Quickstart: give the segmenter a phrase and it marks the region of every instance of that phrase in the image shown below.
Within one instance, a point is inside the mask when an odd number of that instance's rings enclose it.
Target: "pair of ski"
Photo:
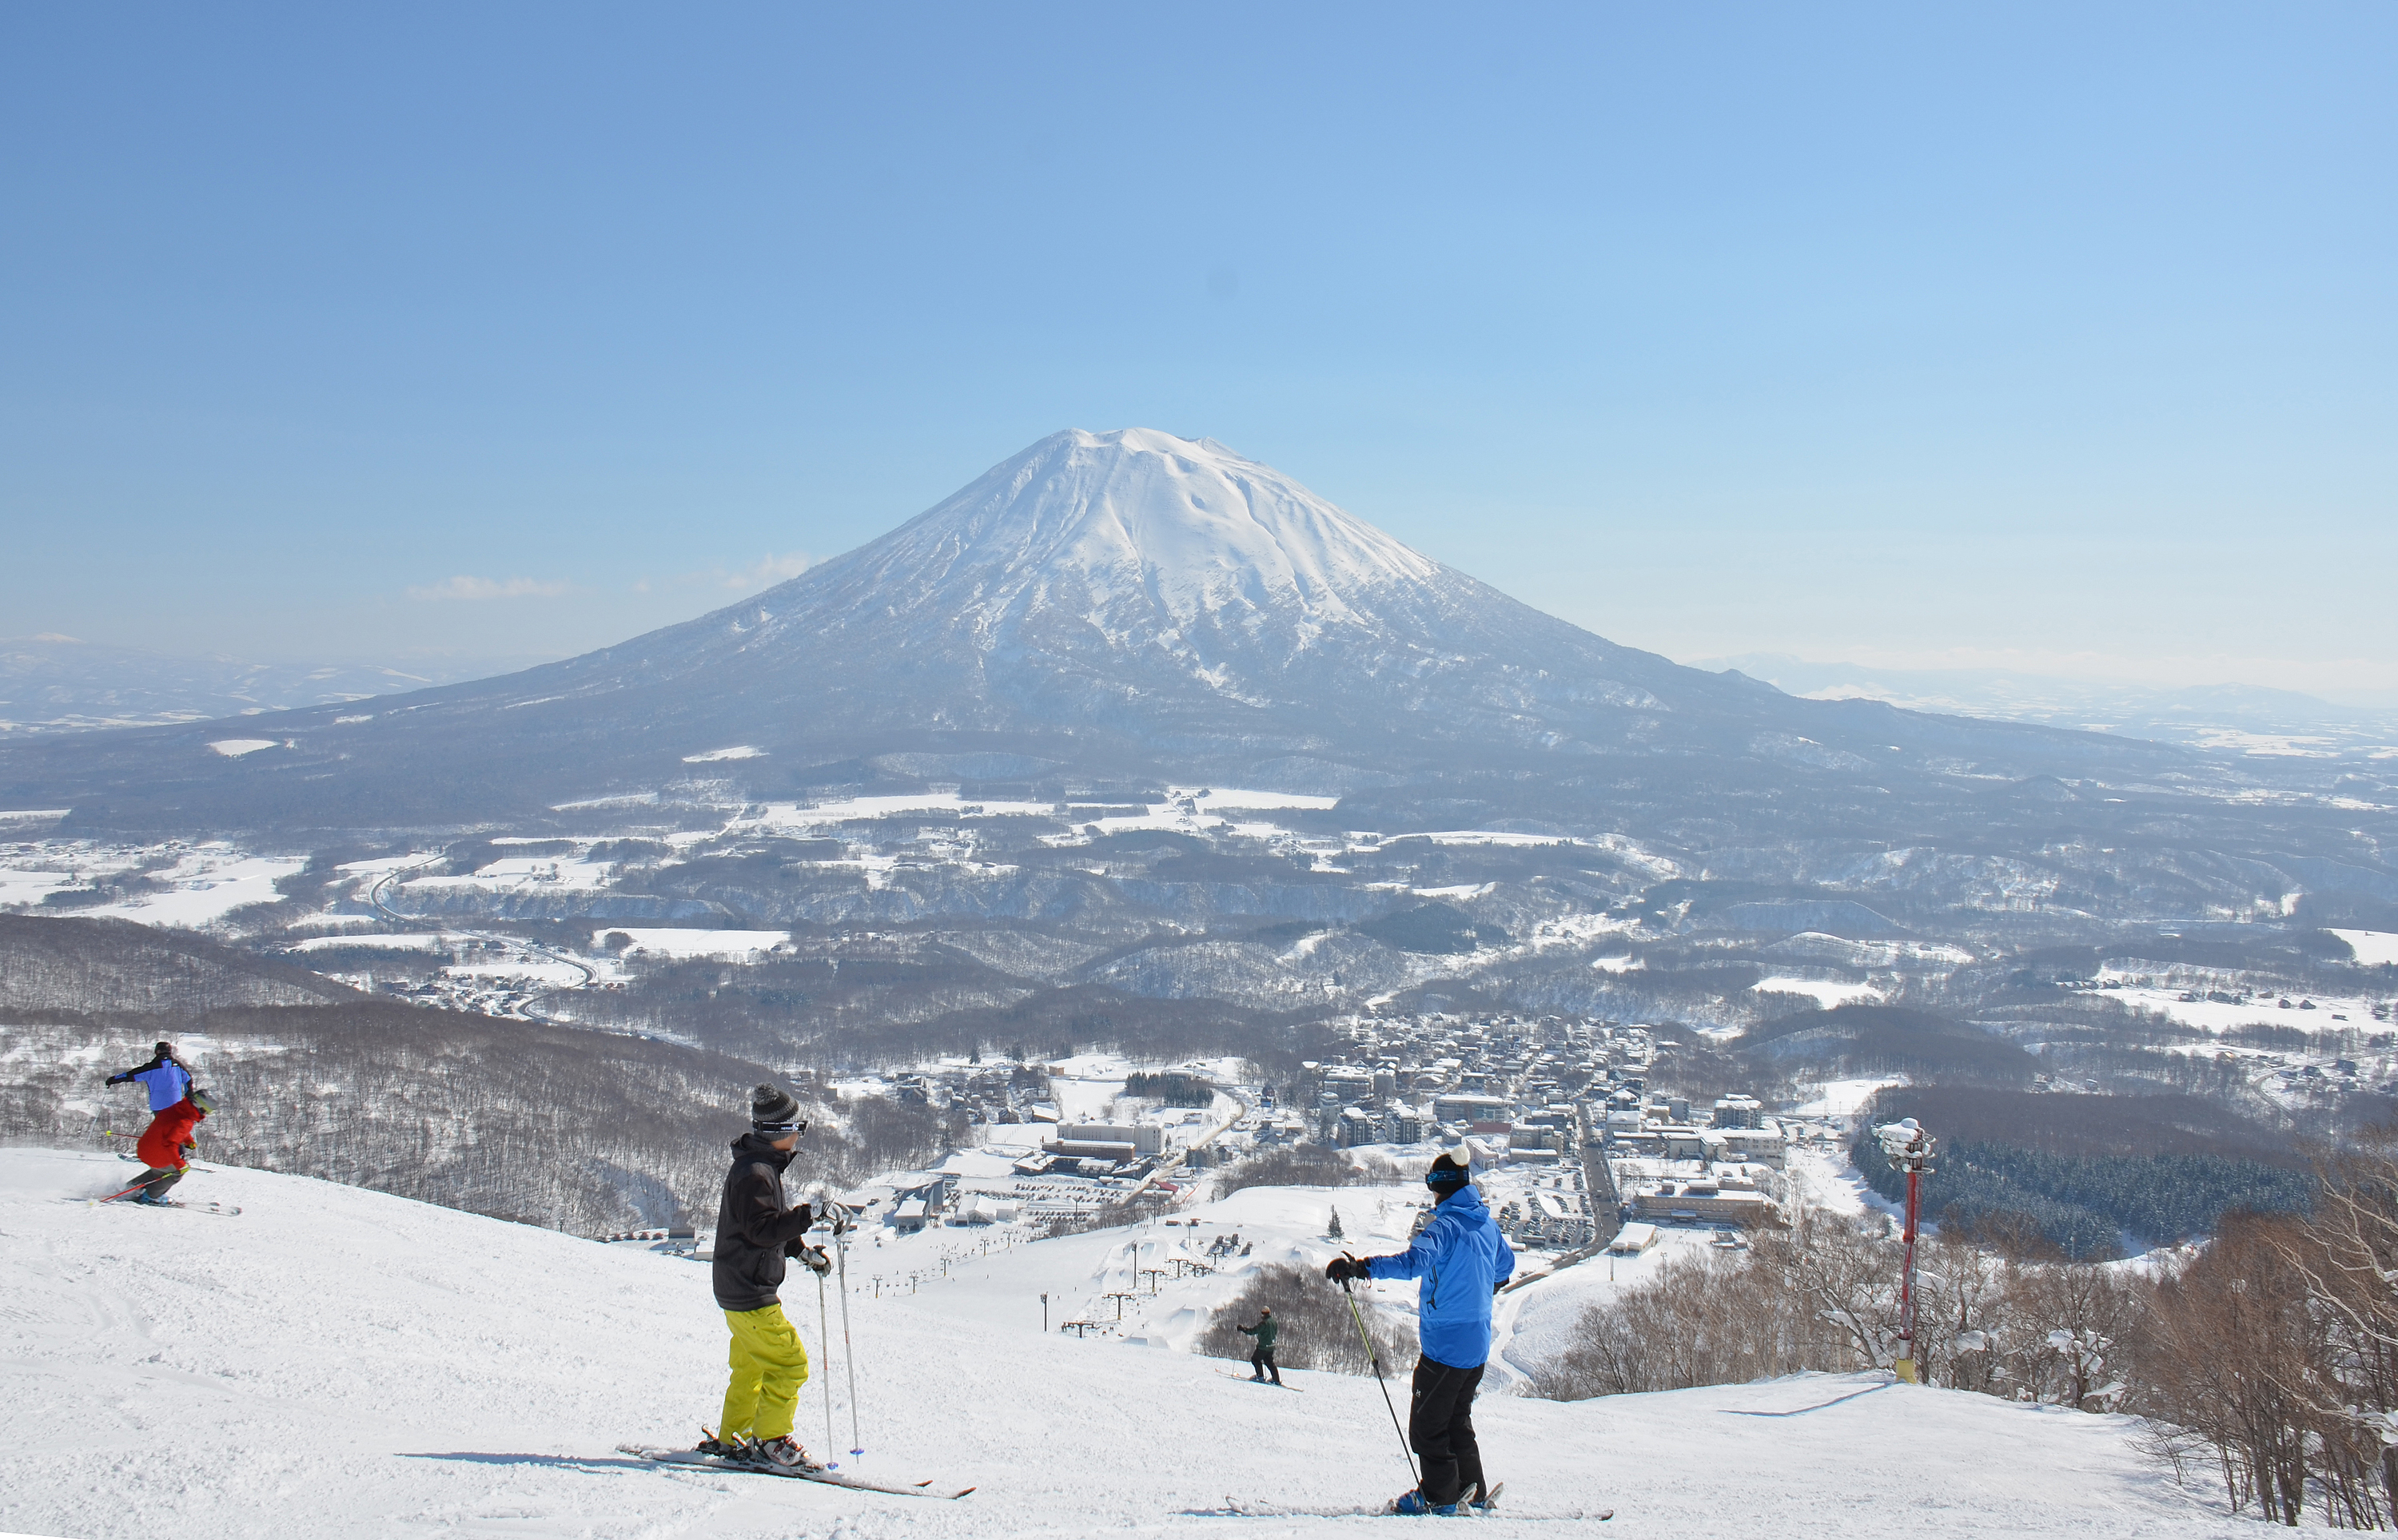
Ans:
[[[115,1193],[86,1200],[88,1206],[96,1207],[104,1204],[120,1205],[132,1208],[174,1208],[188,1212],[227,1217],[237,1216],[242,1212],[239,1207],[214,1201],[198,1202],[181,1199],[168,1199],[155,1203],[134,1201],[131,1196],[143,1190],[142,1185],[138,1185]]]
[[[930,1480],[906,1484],[876,1481],[821,1467],[778,1467],[686,1450],[624,1444],[617,1451],[655,1464],[704,1468],[793,1480],[884,1494],[957,1500],[977,1490],[972,1486],[953,1491],[935,1488]],[[1218,1516],[1257,1518],[1326,1517],[1338,1518],[1390,1515],[1390,1508],[1308,1508],[1228,1497]],[[1505,1515],[1519,1520],[1609,1520],[1614,1516],[1611,1508],[1594,1513],[1561,1515]],[[1505,1485],[1502,1483],[1490,1490],[1485,1506],[1472,1516],[1491,1517]]]
[[[1218,1373],[1225,1377],[1246,1383],[1254,1383],[1301,1393],[1304,1387],[1285,1384],[1279,1381],[1268,1380],[1259,1376],[1242,1375],[1232,1372],[1219,1370]]]
[[[1227,1496],[1224,1508],[1215,1511],[1215,1516],[1254,1518],[1322,1518],[1397,1517],[1392,1504],[1374,1508],[1354,1507],[1305,1507]],[[1505,1482],[1490,1489],[1483,1505],[1462,1511],[1457,1517],[1502,1518],[1518,1521],[1607,1521],[1614,1516],[1613,1508],[1586,1513],[1529,1515],[1496,1511]]]
[[[954,1500],[971,1493],[975,1487],[953,1490],[935,1488],[931,1480],[913,1483],[882,1482],[820,1466],[781,1467],[710,1454],[689,1449],[666,1449],[624,1443],[617,1451],[655,1464],[697,1467],[809,1481],[853,1490],[896,1495]]]

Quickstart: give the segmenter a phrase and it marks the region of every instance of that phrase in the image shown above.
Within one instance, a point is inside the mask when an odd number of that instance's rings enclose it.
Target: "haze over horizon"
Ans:
[[[2157,7],[1935,18],[1889,7],[1812,18],[1517,13],[1499,23],[1415,12],[1221,13],[1211,30],[1062,7],[1023,17],[818,17],[744,7],[669,20],[624,9],[357,13],[142,7],[0,18],[0,115],[21,146],[0,178],[19,219],[0,261],[12,294],[0,362],[0,492],[14,557],[0,574],[0,632],[281,663],[512,666],[604,646],[751,594],[891,529],[1050,432],[1142,425],[1220,440],[1428,555],[1613,641],[1686,660],[1756,654],[2180,685],[2240,682],[2361,703],[2398,701],[2382,600],[2393,565],[2387,202],[2356,195],[2391,173],[2390,18],[2357,7],[2272,17]]]

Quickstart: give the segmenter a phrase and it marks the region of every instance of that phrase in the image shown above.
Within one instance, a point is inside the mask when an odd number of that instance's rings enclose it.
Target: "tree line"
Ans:
[[[2398,1131],[2381,1130],[2365,1145],[2327,1158],[2311,1173],[2317,1195],[2311,1212],[2230,1212],[2207,1242],[2152,1255],[2143,1269],[2070,1260],[2031,1224],[2000,1217],[1980,1232],[1945,1227],[1921,1245],[1914,1359],[1925,1382],[2008,1399],[2146,1417],[2145,1448],[2181,1475],[2218,1480],[2231,1508],[2295,1526],[2310,1511],[2333,1527],[2398,1526]],[[1787,1227],[1758,1232],[1745,1251],[1688,1250],[1664,1259],[1650,1277],[1583,1314],[1570,1345],[1535,1378],[1537,1393],[1566,1399],[1747,1381],[1803,1371],[1888,1369],[1899,1355],[1901,1249],[1885,1220],[1856,1221],[1801,1209]]]
[[[811,1124],[793,1176],[796,1185],[847,1185],[882,1170],[923,1165],[944,1152],[947,1137],[934,1112],[880,1098],[836,1098],[807,1076],[674,1043],[369,1000],[341,1006],[220,1011],[180,1024],[144,1016],[5,1024],[0,1037],[17,1074],[0,1091],[0,1140],[130,1148],[101,1132],[138,1132],[147,1115],[133,1093],[101,1086],[105,1074],[146,1060],[152,1041],[195,1028],[206,1043],[186,1055],[221,1106],[200,1128],[201,1159],[330,1180],[480,1213],[586,1235],[712,1222],[730,1143],[747,1130],[749,1087],[770,1078],[792,1086]]]
[[[1203,1077],[1180,1072],[1133,1072],[1127,1077],[1125,1094],[1136,1098],[1154,1099],[1165,1105],[1204,1109],[1212,1105],[1216,1092],[1214,1085]]]
[[[1933,1224],[1976,1232],[1995,1225],[2028,1224],[2069,1259],[2101,1261],[2120,1256],[2125,1233],[2151,1243],[2172,1243],[2211,1232],[2224,1213],[2235,1211],[2302,1211],[2310,1205],[2314,1183],[2311,1174],[2241,1158],[2196,1154],[2145,1156],[2067,1156],[1998,1144],[1952,1144],[1942,1154],[1937,1170],[1923,1179],[1923,1214]],[[1854,1158],[1869,1185],[1892,1202],[1903,1201],[1905,1178],[1881,1160],[1878,1147]]]

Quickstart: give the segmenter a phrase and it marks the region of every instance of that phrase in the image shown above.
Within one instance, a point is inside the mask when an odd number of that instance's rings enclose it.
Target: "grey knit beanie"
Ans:
[[[761,1084],[754,1089],[752,1095],[752,1126],[757,1132],[780,1134],[804,1131],[804,1121],[800,1119],[798,1104],[787,1091],[773,1084]]]

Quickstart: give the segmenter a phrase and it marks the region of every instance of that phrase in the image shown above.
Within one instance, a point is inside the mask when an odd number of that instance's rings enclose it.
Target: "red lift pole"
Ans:
[[[1899,1348],[1893,1366],[1897,1379],[1910,1383],[1918,1380],[1918,1360],[1916,1353],[1916,1254],[1920,1227],[1921,1177],[1929,1172],[1933,1141],[1927,1134],[1912,1118],[1876,1130],[1893,1169],[1904,1173],[1907,1182],[1904,1234],[1904,1268],[1901,1283]]]

